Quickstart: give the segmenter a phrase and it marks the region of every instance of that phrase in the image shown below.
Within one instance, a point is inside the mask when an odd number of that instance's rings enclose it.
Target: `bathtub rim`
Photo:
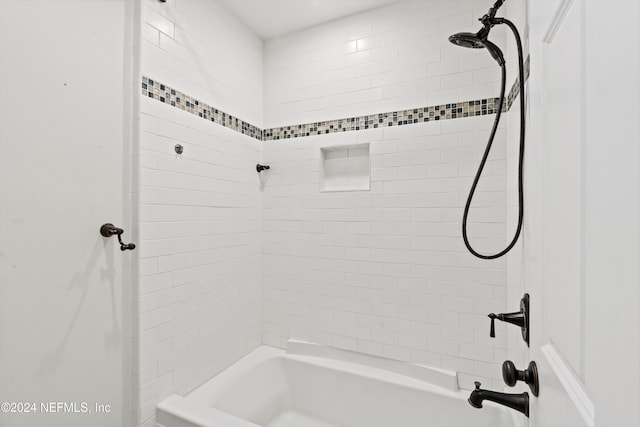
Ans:
[[[344,372],[351,375],[370,377],[383,382],[392,383],[424,392],[444,395],[454,399],[466,399],[466,392],[458,387],[457,372],[373,356],[297,340],[289,340],[287,350],[261,345],[183,397],[174,394],[157,404],[157,420],[160,425],[170,424],[182,427],[221,425],[232,427],[260,427],[259,425],[211,406],[212,397],[231,386],[237,379],[261,364],[278,359],[318,365],[325,368]]]
[[[299,340],[289,339],[287,343],[287,355],[314,357],[351,363],[365,366],[376,369],[385,371],[428,383],[454,392],[460,390],[457,372],[416,363],[408,362],[371,355]]]

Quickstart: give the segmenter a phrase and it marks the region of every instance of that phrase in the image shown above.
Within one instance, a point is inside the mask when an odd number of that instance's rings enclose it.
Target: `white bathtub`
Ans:
[[[261,346],[185,397],[174,395],[161,402],[157,408],[157,422],[164,427],[430,427],[505,427],[513,425],[506,411],[488,402],[481,410],[472,408],[467,401],[469,392],[458,390],[456,373],[348,352],[310,344],[292,341],[287,352],[267,346]]]

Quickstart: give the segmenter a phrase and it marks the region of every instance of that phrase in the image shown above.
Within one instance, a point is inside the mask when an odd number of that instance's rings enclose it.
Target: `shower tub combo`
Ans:
[[[456,373],[415,364],[400,362],[298,341],[290,340],[287,351],[266,346],[261,346],[186,396],[172,395],[157,406],[157,422],[164,427],[442,427],[504,427],[514,425],[509,414],[502,408],[487,401],[484,411],[477,411],[467,403],[468,391],[459,390]]]

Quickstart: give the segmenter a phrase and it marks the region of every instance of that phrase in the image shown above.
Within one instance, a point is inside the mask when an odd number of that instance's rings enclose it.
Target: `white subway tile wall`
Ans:
[[[490,340],[487,313],[505,309],[506,289],[506,262],[477,260],[465,250],[461,235],[461,215],[494,115],[264,143],[263,161],[272,166],[264,192],[263,255],[263,342],[280,347],[291,337],[392,358],[459,370],[461,386],[470,387],[476,379],[500,387],[500,366],[506,354],[504,333]],[[265,42],[265,127],[272,127],[497,96],[499,92],[499,67],[486,51],[458,48],[446,40],[453,32],[478,30],[477,18],[486,12],[486,2],[423,0],[398,3]],[[477,250],[490,252],[503,248],[506,238],[506,126],[502,126],[470,213],[470,235]],[[371,188],[370,192],[320,193],[320,151],[322,147],[371,142]],[[503,46],[505,32],[496,30],[491,39]]]
[[[141,74],[151,77],[180,90],[259,127],[263,127],[263,41],[217,1],[185,0],[167,0],[166,4],[155,0],[141,0],[142,13]]]
[[[486,13],[487,1],[471,0],[420,0],[401,2],[324,24],[285,36],[265,41],[264,66],[265,99],[264,108],[265,128],[371,114],[494,97],[499,93],[500,72],[494,60],[484,50],[462,49],[449,43],[447,37],[455,32],[476,31],[481,27],[476,19]],[[505,31],[497,27],[492,33],[492,41],[503,46]]]
[[[140,125],[138,186],[139,220],[139,281],[137,294],[138,336],[135,344],[140,356],[133,369],[139,386],[136,395],[139,424],[145,427],[155,427],[155,408],[158,402],[173,393],[186,393],[261,344],[261,196],[255,165],[261,161],[261,142],[230,129],[203,120],[199,117],[153,99],[140,97]],[[216,1],[170,0],[163,4],[155,0],[142,0],[141,74],[151,76],[255,125],[262,126],[262,41]],[[176,144],[184,146],[184,153],[178,156],[173,149]]]
[[[461,212],[494,115],[265,142],[261,142],[152,99],[140,97],[139,191],[134,195],[139,204],[138,362],[135,367],[140,426],[155,426],[155,405],[171,393],[184,394],[261,343],[284,347],[288,338],[298,338],[386,357],[458,370],[463,387],[477,379],[499,387],[499,363],[506,358],[504,333],[490,340],[487,313],[506,309],[506,263],[475,259],[465,251],[460,234]],[[498,94],[500,72],[487,52],[455,47],[446,41],[452,32],[478,30],[476,19],[487,10],[485,0],[411,0],[263,42],[216,1],[182,0],[142,0],[141,74],[157,80],[250,123],[266,128],[494,97]],[[500,249],[506,239],[506,127],[501,128],[470,214],[470,235],[479,251]],[[371,190],[340,193],[320,192],[321,147],[370,143]],[[256,162],[270,165],[261,182],[255,170]],[[175,155],[173,145],[184,145],[184,155]],[[504,34],[496,29],[494,40],[500,45]]]
[[[263,343],[285,348],[287,338],[301,339],[361,352],[460,371],[460,385],[471,388],[474,380],[499,383],[500,367],[505,355],[505,336],[499,329],[496,339],[490,339],[488,313],[504,309],[506,294],[506,269],[503,260],[486,261],[474,258],[465,248],[461,236],[461,216],[467,193],[484,146],[493,115],[447,121],[268,142],[264,144],[263,159],[271,168],[264,190],[263,233]],[[506,237],[505,152],[506,130],[503,126],[498,132],[493,151],[473,202],[469,223],[469,233],[475,249],[488,252],[503,248]],[[321,147],[370,143],[371,161],[371,191],[321,193]]]

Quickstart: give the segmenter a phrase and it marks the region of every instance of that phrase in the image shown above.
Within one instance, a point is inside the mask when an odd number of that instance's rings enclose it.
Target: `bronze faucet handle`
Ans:
[[[492,313],[491,313],[487,316],[491,319],[490,330],[490,336],[491,338],[495,338],[495,319],[497,316],[496,314]]]

